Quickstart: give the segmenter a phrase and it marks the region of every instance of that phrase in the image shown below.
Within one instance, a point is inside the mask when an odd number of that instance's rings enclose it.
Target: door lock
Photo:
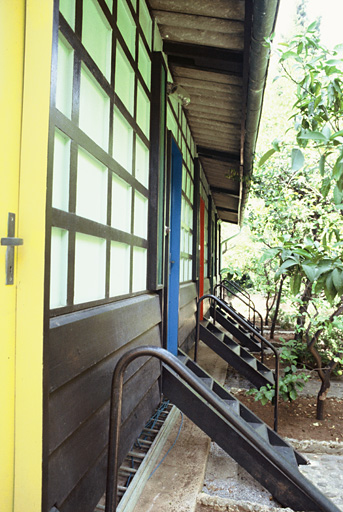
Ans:
[[[8,213],[8,222],[7,237],[1,239],[1,245],[7,247],[6,252],[6,261],[5,265],[6,269],[6,285],[13,285],[14,279],[14,250],[15,246],[23,245],[23,239],[15,237],[15,213]]]

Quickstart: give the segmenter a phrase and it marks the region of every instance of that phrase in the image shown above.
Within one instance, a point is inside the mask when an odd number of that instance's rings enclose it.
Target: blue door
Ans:
[[[167,339],[167,349],[175,355],[177,355],[178,341],[179,294],[180,257],[181,208],[182,184],[182,155],[174,139],[172,139],[171,150],[171,174],[170,211],[170,256],[168,294],[168,316]]]

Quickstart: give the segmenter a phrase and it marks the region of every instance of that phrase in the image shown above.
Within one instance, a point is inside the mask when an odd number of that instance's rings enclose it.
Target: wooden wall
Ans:
[[[49,444],[47,511],[54,505],[62,512],[92,512],[105,489],[110,386],[114,366],[119,357],[129,349],[143,345],[161,346],[160,331],[161,314],[158,295],[148,294],[126,300],[51,319],[48,341],[50,390],[49,397],[49,427],[47,437]],[[158,380],[160,373],[160,364],[156,359],[139,358],[130,365],[125,375],[125,382],[122,419],[121,458],[126,454],[160,399]]]
[[[179,310],[179,323],[178,344],[186,353],[194,342],[195,337],[196,317],[197,291],[197,286],[195,282],[191,282],[180,285]],[[206,278],[204,281],[204,294],[210,293],[210,281]],[[209,303],[206,299],[204,302],[204,314],[206,313],[209,307]]]

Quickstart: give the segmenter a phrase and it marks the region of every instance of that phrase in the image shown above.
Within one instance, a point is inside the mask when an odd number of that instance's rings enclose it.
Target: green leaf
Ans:
[[[295,400],[297,397],[297,393],[295,389],[291,389],[293,390],[290,390],[289,395],[291,400]]]
[[[321,194],[322,194],[324,199],[326,198],[330,190],[331,186],[331,180],[329,177],[325,177],[322,182],[321,189]]]
[[[298,265],[298,262],[293,259],[288,259],[281,265],[277,271],[275,276],[277,277],[284,273],[287,269],[296,265]]]
[[[336,295],[336,289],[333,283],[332,273],[330,273],[327,278],[325,282],[325,288],[324,286],[325,295],[329,302],[332,303]]]
[[[311,140],[320,141],[327,141],[328,139],[323,133],[316,131],[308,131],[303,130],[298,136],[299,139]]]
[[[299,293],[301,284],[301,279],[302,281],[301,275],[299,272],[292,277],[290,284],[291,289],[291,293],[294,295],[296,295]]]
[[[272,248],[264,251],[264,252],[260,259],[260,263],[264,263],[266,260],[274,258],[279,252],[281,250],[278,248]]]
[[[332,278],[333,284],[339,296],[343,294],[343,271],[339,270],[340,269],[335,268],[332,273]]]
[[[262,166],[276,151],[277,150],[273,148],[269,150],[260,158],[258,165],[258,166]]]
[[[335,205],[338,205],[342,203],[343,194],[339,189],[337,185],[336,185],[333,191],[333,197]]]
[[[315,22],[312,22],[309,26],[307,30],[307,32],[313,32],[317,25],[317,21],[313,21]]]
[[[292,170],[296,171],[302,168],[304,164],[305,161],[304,156],[301,150],[297,149],[292,149],[291,159],[292,163]]]
[[[302,264],[302,268],[306,275],[308,279],[312,282],[314,282],[316,278],[317,274],[317,268],[306,264]]]
[[[321,155],[319,163],[319,170],[322,177],[324,176],[325,170],[325,159],[326,159],[325,155]]]
[[[343,130],[339,130],[341,131],[335,132],[335,133],[331,135],[330,139],[333,140],[334,140],[338,137],[339,137],[343,136]]]

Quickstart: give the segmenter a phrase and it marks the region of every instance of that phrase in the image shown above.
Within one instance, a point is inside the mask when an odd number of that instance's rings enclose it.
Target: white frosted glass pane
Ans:
[[[118,176],[112,175],[112,208],[111,223],[112,227],[122,230],[122,231],[131,232],[131,187],[124,181],[117,177]]]
[[[152,31],[152,22],[149,11],[144,0],[140,0],[139,7],[139,18],[141,27],[146,38],[149,46],[151,49]]]
[[[135,175],[136,179],[142,183],[148,189],[149,181],[149,150],[141,140],[136,136],[136,166]]]
[[[75,1],[73,0],[60,0],[59,3],[59,9],[62,14],[70,26],[74,29],[75,23]]]
[[[70,139],[58,130],[55,131],[54,151],[53,178],[52,207],[67,211],[68,211],[69,201],[69,178],[70,156]]]
[[[133,281],[132,290],[133,292],[142,291],[146,289],[147,270],[147,250],[143,248],[135,247],[133,249]]]
[[[151,83],[151,61],[149,56],[144,45],[140,37],[139,44],[139,49],[138,66],[144,80],[148,88],[150,89]]]
[[[51,309],[64,306],[67,304],[67,283],[68,261],[68,231],[53,227],[51,233],[51,258],[50,281],[50,307]]]
[[[105,278],[106,268],[105,264],[106,256],[106,244],[105,240],[92,236],[76,233],[75,252],[75,276],[74,299],[75,304],[101,299],[105,297]]]
[[[121,243],[117,242],[112,242],[111,245],[110,279],[110,296],[115,296],[127,294],[129,293],[130,277],[130,247],[126,244]]]
[[[116,59],[115,70],[115,91],[130,113],[133,115],[134,99],[134,72],[120,45],[117,43]]]
[[[188,280],[191,280],[192,278],[192,261],[190,258],[188,261]],[[205,276],[207,276],[207,273],[205,273]]]
[[[185,229],[181,228],[180,246],[180,251],[183,252],[184,252],[184,230]]]
[[[86,49],[109,82],[110,79],[111,67],[111,28],[101,8],[96,0],[83,0],[83,7],[82,34],[82,42]]]
[[[117,25],[126,43],[131,54],[135,57],[135,51],[136,29],[136,25],[133,19],[127,4],[125,0],[119,0],[118,4]]]
[[[147,239],[147,222],[148,204],[148,200],[143,196],[140,193],[136,192],[135,195],[134,221],[134,235]]]
[[[83,65],[81,71],[80,102],[80,109],[79,126],[86,134],[105,150],[108,151],[109,119],[109,111],[110,103],[108,97],[95,79]]]
[[[187,171],[184,165],[182,168],[182,189],[186,194],[186,189],[187,175]]]
[[[61,34],[58,41],[58,56],[57,73],[56,96],[56,107],[69,118],[71,117],[72,101],[73,79],[73,50]]]
[[[188,236],[188,253],[191,254],[192,254],[192,250],[193,238],[191,233],[189,233]]]
[[[88,153],[79,148],[78,157],[77,182],[76,207],[76,214],[94,221],[105,224],[106,223],[107,203],[107,169],[97,160]]]
[[[133,130],[131,126],[127,122],[117,109],[115,107],[114,112],[113,142],[113,155],[114,159],[118,161],[128,172],[132,173],[132,152]]]
[[[138,83],[137,94],[137,122],[140,127],[147,138],[149,138],[150,126],[150,102],[148,98],[143,90],[142,86]]]
[[[180,282],[183,282],[184,280],[184,272],[183,267],[184,267],[183,263],[183,259],[181,259],[180,262]]]

